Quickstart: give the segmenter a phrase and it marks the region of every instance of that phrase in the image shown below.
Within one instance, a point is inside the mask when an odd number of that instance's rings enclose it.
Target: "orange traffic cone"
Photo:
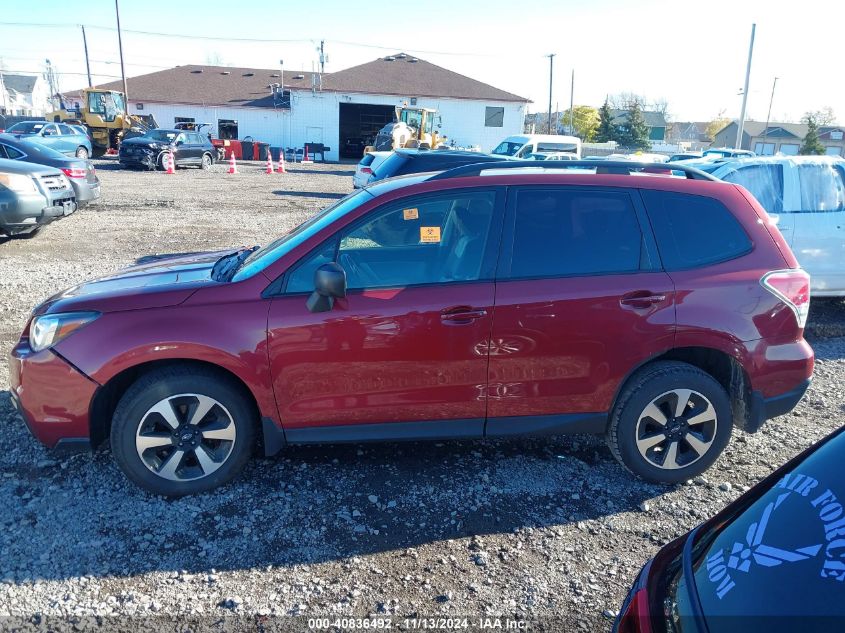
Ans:
[[[281,150],[280,153],[278,165],[278,169],[277,171],[281,174],[286,173],[285,167],[285,163],[284,150]]]
[[[175,160],[173,152],[169,151],[167,155],[166,162],[166,174],[175,174]]]
[[[304,164],[310,164],[314,162],[309,158],[308,150],[308,146],[306,143],[304,150],[304,154],[303,159],[301,162]]]
[[[268,152],[266,168],[265,172],[266,174],[270,174],[274,173],[273,163],[272,159],[272,155]]]
[[[228,172],[230,174],[238,174],[237,167],[234,153],[232,150],[230,157],[230,164]]]

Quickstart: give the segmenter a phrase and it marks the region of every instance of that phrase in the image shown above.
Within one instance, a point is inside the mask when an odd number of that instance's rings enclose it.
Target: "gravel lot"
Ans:
[[[845,410],[845,302],[815,301],[808,330],[818,361],[815,383],[795,412],[770,422],[755,436],[737,432],[722,459],[704,477],[677,488],[645,484],[629,477],[613,459],[601,438],[575,436],[545,440],[291,448],[276,458],[254,460],[239,481],[213,493],[174,501],[149,496],[126,482],[107,451],[58,459],[34,442],[8,402],[8,368],[0,367],[0,616],[121,616],[165,617],[242,627],[266,626],[265,615],[386,615],[401,623],[403,616],[509,616],[531,620],[530,630],[563,630],[543,617],[560,616],[568,628],[579,622],[588,630],[607,629],[638,569],[658,548],[712,514],[796,453],[842,424]],[[297,166],[287,175],[264,175],[262,165],[246,165],[233,177],[221,165],[208,172],[181,170],[175,175],[118,171],[112,161],[98,161],[104,200],[50,226],[34,239],[0,241],[0,348],[10,350],[33,305],[60,289],[129,264],[141,255],[263,243],[351,189],[351,166]],[[14,621],[0,618],[0,630]]]

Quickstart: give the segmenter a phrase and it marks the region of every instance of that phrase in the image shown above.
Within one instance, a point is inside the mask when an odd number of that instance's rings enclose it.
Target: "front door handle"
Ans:
[[[649,291],[642,290],[629,293],[622,296],[619,303],[624,307],[636,309],[647,309],[657,304],[662,303],[667,300],[667,295],[663,293],[653,293]]]
[[[455,307],[444,309],[441,313],[441,322],[454,324],[469,323],[475,320],[483,317],[487,314],[486,310],[467,306],[455,306]]]

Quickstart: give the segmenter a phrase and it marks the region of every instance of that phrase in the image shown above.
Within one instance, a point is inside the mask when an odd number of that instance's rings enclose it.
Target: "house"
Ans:
[[[170,127],[179,122],[209,123],[218,137],[240,139],[249,136],[277,147],[301,147],[306,143],[321,143],[329,147],[325,159],[358,158],[365,143],[372,140],[378,130],[394,118],[396,106],[404,105],[437,109],[440,119],[440,133],[459,146],[478,146],[487,152],[508,135],[521,133],[527,99],[403,53],[399,53],[333,73],[296,72],[277,69],[262,69],[196,65],[185,65],[127,79],[129,113],[142,115],[152,114],[161,127]],[[99,87],[122,91],[122,82],[116,81]]]
[[[754,121],[745,121],[740,148],[752,150],[759,155],[772,155],[776,154],[797,155],[807,131],[807,125],[802,123],[792,123],[770,122],[767,128],[765,123]],[[825,146],[828,155],[845,156],[845,126],[832,125],[819,127],[820,142]],[[737,122],[732,122],[715,135],[713,147],[733,147],[736,142]]]
[[[41,75],[25,75],[0,72],[0,114],[6,115],[43,117],[45,113],[52,110],[49,87],[47,82]]]
[[[710,123],[706,122],[684,121],[686,122],[673,122],[668,127],[666,140],[670,142],[687,142],[695,144],[705,144],[709,145],[711,141],[707,134],[706,130]]]
[[[667,122],[663,113],[656,111],[649,111],[643,110],[642,113],[646,124],[649,129],[649,135],[648,137],[650,141],[663,142],[666,137]],[[628,120],[628,110],[615,109],[611,109],[611,119],[614,125],[618,127],[626,127]]]

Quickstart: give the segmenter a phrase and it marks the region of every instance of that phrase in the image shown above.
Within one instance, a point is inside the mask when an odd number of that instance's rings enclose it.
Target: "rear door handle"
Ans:
[[[661,293],[654,293],[645,290],[641,291],[636,291],[623,295],[620,300],[621,306],[637,309],[646,309],[652,306],[666,301],[668,295]]]
[[[474,308],[470,306],[458,306],[442,310],[440,318],[442,322],[455,324],[468,323],[487,315],[486,310],[482,309]]]

